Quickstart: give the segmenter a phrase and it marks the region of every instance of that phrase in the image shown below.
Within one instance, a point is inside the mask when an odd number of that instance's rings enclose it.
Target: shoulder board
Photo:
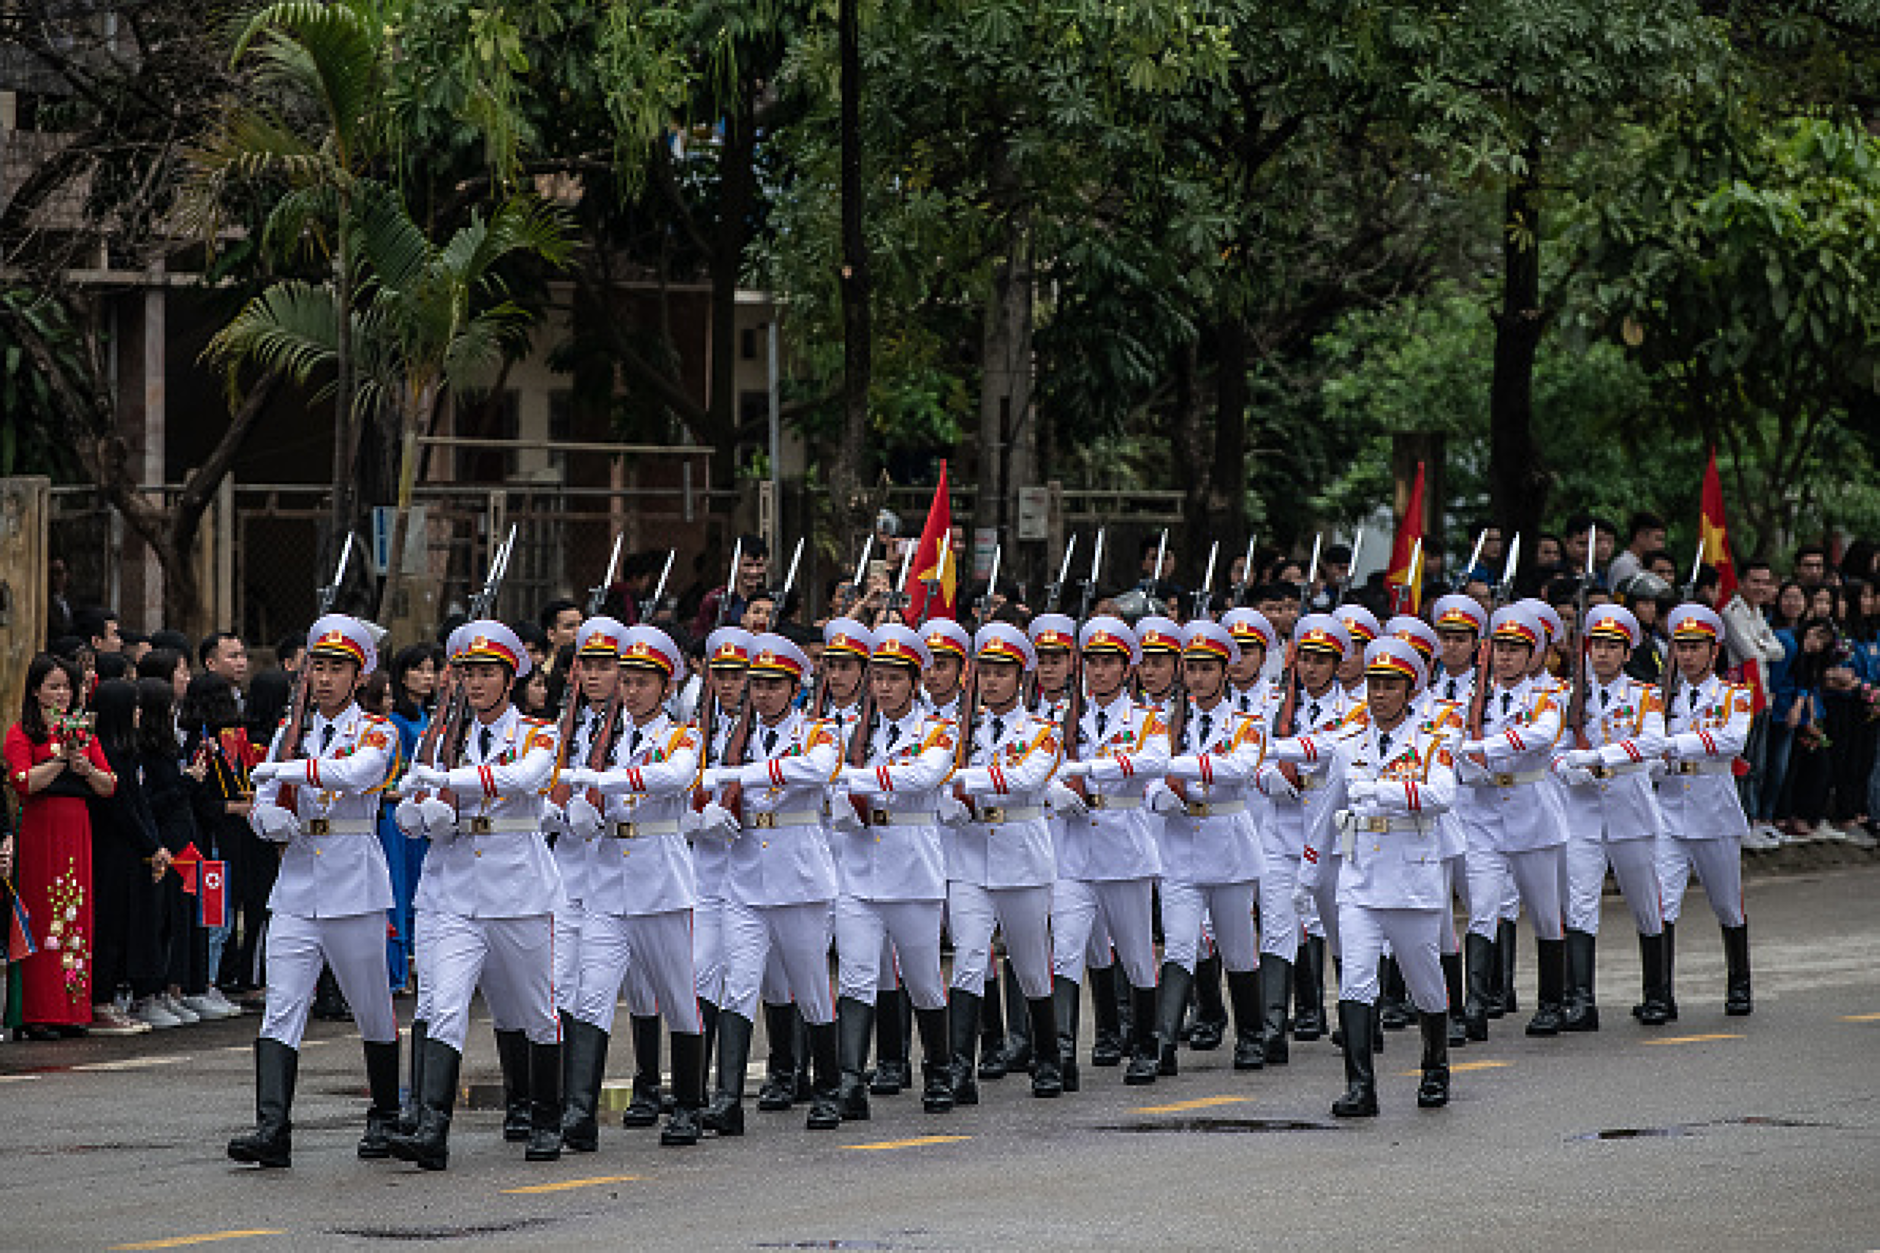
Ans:
[[[552,726],[551,722],[545,719],[540,719],[519,715],[518,720],[521,724],[533,727],[542,728],[547,728]]]
[[[376,724],[383,724],[390,721],[384,716],[373,713],[367,712],[362,714],[362,720],[367,723]]]

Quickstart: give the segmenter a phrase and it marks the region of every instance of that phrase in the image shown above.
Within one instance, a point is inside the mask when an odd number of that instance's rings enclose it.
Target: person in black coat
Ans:
[[[199,762],[185,770],[175,726],[174,689],[171,680],[148,678],[138,680],[140,745],[144,787],[162,846],[173,855],[202,847],[192,812],[191,785],[205,773]],[[159,988],[139,1002],[139,1017],[160,1027],[198,1022],[202,1017],[184,1003],[186,986],[206,982],[206,940],[201,935],[197,898],[184,891],[180,875],[171,873],[161,879],[156,906],[159,936],[156,952],[161,965]]]
[[[143,786],[137,730],[138,694],[134,681],[110,679],[100,683],[91,700],[96,735],[119,785],[109,797],[90,797],[94,901],[93,1034],[120,1036],[148,1032],[150,1025],[128,1015],[116,1003],[117,992],[131,987],[134,971],[147,982],[153,972],[149,957],[157,937],[156,918],[148,903],[171,860],[158,838],[156,821]]]

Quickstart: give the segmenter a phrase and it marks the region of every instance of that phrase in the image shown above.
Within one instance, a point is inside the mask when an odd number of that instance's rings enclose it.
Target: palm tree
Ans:
[[[498,266],[508,259],[539,259],[562,266],[572,245],[557,211],[531,195],[502,202],[487,221],[478,212],[439,246],[426,237],[395,190],[369,179],[353,183],[356,211],[353,222],[361,271],[356,309],[332,287],[295,280],[278,282],[255,297],[209,343],[204,356],[234,372],[246,364],[280,370],[302,384],[337,365],[343,343],[353,345],[358,408],[380,407],[396,415],[401,436],[401,472],[389,563],[378,612],[383,620],[397,603],[416,466],[416,439],[446,392],[473,392],[487,383],[507,356],[525,350],[532,315],[509,298]]]

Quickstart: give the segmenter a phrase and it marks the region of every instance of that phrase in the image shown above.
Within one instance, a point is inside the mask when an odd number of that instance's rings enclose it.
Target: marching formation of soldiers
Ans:
[[[1420,1107],[1448,1102],[1451,1053],[1515,1009],[1513,920],[1525,906],[1538,943],[1532,1036],[1599,1029],[1593,970],[1602,888],[1610,867],[1636,926],[1644,977],[1634,1016],[1647,1027],[1675,1020],[1673,923],[1693,869],[1722,927],[1729,1015],[1752,1010],[1738,848],[1746,826],[1730,771],[1751,719],[1749,692],[1717,678],[1718,615],[1688,602],[1669,617],[1674,662],[1660,686],[1624,675],[1641,626],[1622,606],[1585,607],[1572,634],[1544,603],[1441,596],[1424,616],[1378,617],[1355,603],[1299,617],[1287,633],[1244,604],[1214,615],[1201,594],[1189,622],[1090,613],[1013,621],[829,621],[818,665],[785,636],[722,626],[709,637],[697,717],[672,716],[687,660],[665,632],[594,615],[580,626],[565,711],[556,725],[520,715],[509,694],[532,662],[517,634],[483,610],[452,634],[439,709],[407,763],[390,726],[354,701],[378,658],[365,623],[327,613],[309,631],[301,690],[256,779],[253,829],[285,847],[268,929],[268,1004],[255,1049],[257,1125],[227,1146],[234,1160],[287,1167],[298,1048],[322,966],[331,967],[359,1022],[372,1100],[358,1154],[445,1168],[473,997],[481,989],[495,1032],[507,1100],[502,1132],[534,1161],[598,1149],[601,1084],[623,993],[636,1069],[626,1126],[655,1126],[669,1146],[746,1132],[746,1078],[760,1005],[769,1053],[758,1109],[805,1107],[811,1130],[869,1118],[871,1099],[912,1087],[931,1114],[980,1101],[979,1082],[1021,1072],[1038,1099],[1078,1092],[1083,1061],[1144,1085],[1178,1073],[1180,1047],[1230,1047],[1235,1071],[1275,1067],[1331,1025],[1347,1075],[1333,1115],[1375,1116],[1381,1029],[1416,1024],[1421,1044]],[[428,846],[414,912],[418,976],[406,1095],[383,944],[390,883],[374,822],[390,790],[400,830]],[[1321,1005],[1328,953],[1336,966],[1336,1023]],[[1541,664],[1558,643],[1576,658],[1564,680]],[[1086,984],[1096,1033],[1086,1054],[1077,1040]]]

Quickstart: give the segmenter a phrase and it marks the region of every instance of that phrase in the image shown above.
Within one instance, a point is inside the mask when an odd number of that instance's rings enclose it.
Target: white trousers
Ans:
[[[722,1004],[724,981],[723,915],[725,906],[721,899],[701,897],[694,908],[692,936],[696,994],[699,1000],[715,1005]]]
[[[1662,932],[1662,916],[1654,838],[1611,841],[1574,837],[1567,842],[1568,890],[1566,910],[1566,927],[1597,936],[1601,918],[1601,899],[1606,869],[1609,862],[1622,894],[1632,913],[1638,933],[1651,936]]]
[[[435,993],[433,972],[431,960],[435,943],[434,910],[414,910],[412,922],[413,946],[412,964],[417,978],[417,989],[412,1021],[428,1023],[431,1017]]]
[[[1026,1000],[1051,995],[1051,888],[1045,885],[991,889],[974,883],[953,881],[948,884],[948,920],[954,947],[951,987],[975,996],[984,996],[992,961],[991,950],[995,925],[1004,932],[1007,953]]]
[[[259,1034],[298,1049],[322,969],[330,964],[364,1041],[382,1043],[398,1040],[385,953],[386,922],[383,911],[339,918],[312,919],[279,912],[272,914],[265,941],[267,984],[265,1010]]]
[[[532,1043],[551,1044],[560,1040],[560,1025],[556,1010],[553,916],[548,914],[498,919],[476,918],[440,911],[432,918],[434,997],[429,1025],[430,1037],[463,1052],[472,997],[480,984],[497,1030],[522,1030]]]
[[[1081,984],[1084,980],[1085,957],[1093,927],[1106,929],[1129,982],[1136,988],[1151,988],[1158,984],[1153,945],[1153,880],[1148,878],[1090,881],[1062,878],[1054,885],[1052,905],[1053,974]]]
[[[1445,859],[1444,866],[1446,885],[1444,900],[1449,903],[1459,897],[1465,919],[1469,912],[1469,903],[1465,855],[1459,854]],[[1452,905],[1442,911],[1443,919],[1439,935],[1441,947],[1440,952],[1444,955],[1461,953],[1460,937],[1455,926],[1455,912]]]
[[[1740,927],[1745,921],[1741,879],[1740,839],[1734,837],[1694,840],[1665,836],[1656,841],[1655,859],[1662,892],[1663,920],[1674,924],[1680,918],[1682,901],[1691,871],[1694,867],[1720,926]]]
[[[871,1004],[884,987],[883,960],[898,962],[900,976],[916,1009],[931,1009],[945,1007],[945,986],[939,952],[944,904],[938,900],[873,900],[842,894],[836,901],[835,928],[840,996]]]
[[[1257,885],[1260,916],[1260,953],[1278,957],[1290,963],[1295,961],[1302,934],[1296,900],[1300,859],[1286,851],[1284,841],[1274,837],[1263,838],[1264,871]]]
[[[1230,972],[1249,972],[1258,967],[1259,945],[1252,916],[1257,897],[1258,881],[1218,884],[1194,884],[1164,880],[1160,893],[1165,962],[1173,962],[1192,974],[1202,950],[1204,916],[1213,915],[1213,941],[1220,954],[1224,968]]]
[[[1469,933],[1494,939],[1499,921],[1509,916],[1504,907],[1503,894],[1507,882],[1512,881],[1517,889],[1519,902],[1525,903],[1537,938],[1551,940],[1564,938],[1561,890],[1561,863],[1565,857],[1564,844],[1508,854],[1497,850],[1471,847],[1466,856],[1469,898],[1471,903]]]
[[[557,1013],[575,1014],[583,959],[583,936],[586,924],[586,911],[580,903],[569,901],[553,915],[553,948],[555,960],[554,981]]]
[[[593,911],[584,917],[579,989],[574,1013],[577,1018],[611,1034],[623,983],[628,985],[629,1012],[636,1017],[664,1016],[671,1032],[686,1034],[702,1033],[693,962],[692,919],[690,910],[677,910],[645,915],[623,915]]]
[[[1419,1010],[1426,1013],[1444,1012],[1449,1004],[1439,956],[1442,910],[1433,909],[1379,909],[1346,903],[1339,914],[1339,928],[1345,952],[1340,970],[1339,999],[1374,1004],[1379,996],[1378,971],[1387,943],[1394,954],[1406,986]]]
[[[1303,935],[1321,935],[1327,941],[1327,951],[1334,956],[1342,955],[1341,938],[1338,926],[1340,915],[1336,889],[1343,858],[1336,853],[1328,855],[1316,885],[1300,894],[1304,898],[1298,902]]]
[[[779,955],[788,979],[790,992],[805,1021],[814,1026],[834,1021],[834,1011],[828,970],[829,904],[824,901],[760,907],[726,900],[721,913],[724,944],[724,979],[721,1008],[751,1020],[755,1017],[765,964],[773,950]]]

